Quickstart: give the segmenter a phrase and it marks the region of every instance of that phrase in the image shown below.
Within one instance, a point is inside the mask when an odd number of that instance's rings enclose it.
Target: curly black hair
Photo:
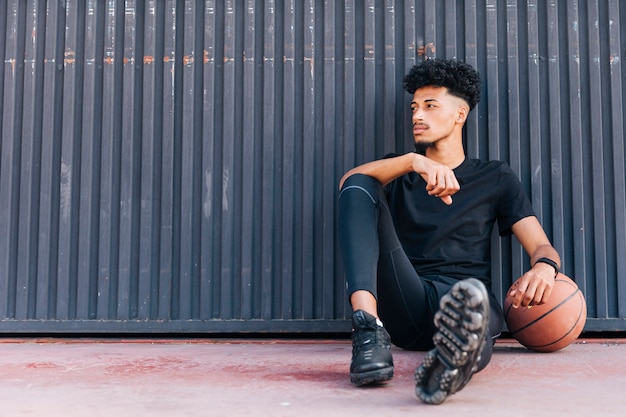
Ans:
[[[470,65],[461,61],[441,59],[434,58],[414,66],[404,78],[404,89],[413,95],[417,89],[427,86],[446,87],[449,93],[466,101],[471,111],[480,100],[480,94],[481,82],[479,73]]]

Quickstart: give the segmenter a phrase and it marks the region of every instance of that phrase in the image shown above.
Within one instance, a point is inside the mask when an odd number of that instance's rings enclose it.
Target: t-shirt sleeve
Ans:
[[[512,234],[511,228],[517,221],[530,216],[536,216],[531,203],[518,178],[508,165],[503,165],[503,171],[500,177],[501,182],[500,187],[502,191],[498,206],[498,223],[500,236],[508,236]]]

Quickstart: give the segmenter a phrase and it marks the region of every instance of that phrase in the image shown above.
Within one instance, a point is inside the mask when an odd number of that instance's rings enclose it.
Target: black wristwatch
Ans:
[[[543,263],[547,264],[551,266],[555,269],[555,280],[559,272],[559,268],[558,264],[554,261],[550,259],[545,257],[542,257],[538,259],[537,260],[535,263]]]

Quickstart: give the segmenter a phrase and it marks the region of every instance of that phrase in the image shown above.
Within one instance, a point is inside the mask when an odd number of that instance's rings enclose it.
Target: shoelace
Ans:
[[[361,352],[367,356],[372,354],[374,350],[370,347],[377,345],[380,340],[381,345],[385,345],[389,343],[385,340],[386,338],[383,332],[382,333],[383,327],[377,326],[376,330],[371,330],[358,332],[355,336],[356,340],[353,346],[354,353]]]

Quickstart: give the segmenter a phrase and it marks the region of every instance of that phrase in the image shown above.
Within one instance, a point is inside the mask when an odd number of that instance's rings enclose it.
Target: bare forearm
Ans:
[[[538,220],[535,216],[529,216],[519,221],[512,226],[512,231],[520,242],[530,257],[530,266],[533,267],[539,258],[547,258],[555,262],[560,268],[561,264],[560,256],[549,240]]]
[[[545,244],[536,248],[536,249],[530,258],[530,263],[531,267],[535,265],[538,259],[542,258],[546,258],[551,260],[555,262],[560,269],[561,263],[560,257],[558,253],[551,244]]]
[[[426,182],[426,189],[428,194],[439,198],[446,204],[452,204],[452,195],[459,191],[460,187],[452,169],[446,165],[434,161],[425,156],[415,153],[408,153],[397,157],[379,160],[367,163],[354,168],[350,170],[344,175],[340,181],[340,189],[343,185],[345,180],[353,174],[362,174],[370,176],[378,180],[383,186],[397,178],[408,173],[413,172],[419,173]]]
[[[405,174],[413,171],[413,161],[415,157],[416,153],[409,153],[396,157],[383,159],[370,162],[360,165],[347,171],[341,179],[339,186],[342,187],[345,180],[350,176],[356,174],[362,174],[370,176],[377,179],[382,185],[385,185],[397,178]]]

